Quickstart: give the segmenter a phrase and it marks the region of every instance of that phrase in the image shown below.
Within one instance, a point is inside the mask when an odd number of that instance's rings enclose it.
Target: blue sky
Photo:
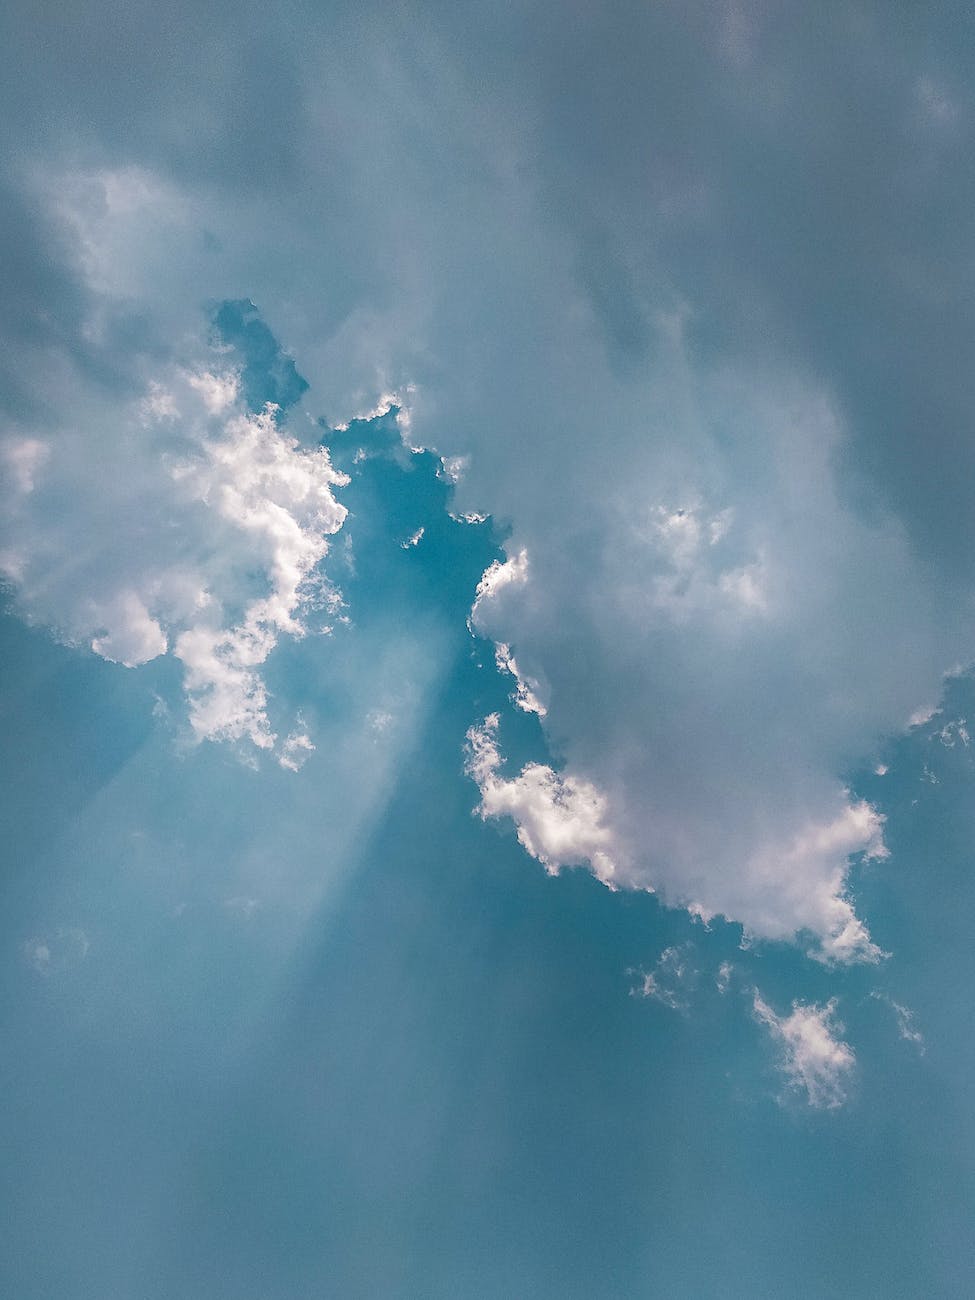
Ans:
[[[971,18],[961,6],[839,5],[828,17],[794,4],[558,5],[117,6],[68,13],[13,4],[5,14],[0,335],[3,831],[0,1281],[16,1297],[260,1297],[969,1296],[975,1141],[971,1107],[975,585],[971,581]]]

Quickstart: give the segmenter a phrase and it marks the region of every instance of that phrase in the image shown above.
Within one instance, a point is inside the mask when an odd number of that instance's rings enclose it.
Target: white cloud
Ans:
[[[700,500],[694,499],[690,505],[674,508],[658,505],[651,507],[647,523],[634,525],[634,534],[655,557],[652,591],[654,605],[676,621],[684,621],[706,610],[726,605],[740,614],[766,612],[768,573],[763,554],[759,551],[747,563],[729,562],[730,548],[720,546],[734,526],[734,512],[730,507],[710,515]]]
[[[148,387],[148,391],[139,408],[143,422],[148,424],[165,420],[175,420],[179,413],[176,406],[174,395],[156,381],[151,380]]]
[[[753,1009],[757,1020],[765,1026],[779,1049],[781,1069],[791,1088],[804,1093],[810,1105],[817,1108],[835,1108],[845,1103],[850,1078],[856,1062],[852,1048],[837,1036],[843,1032],[843,1026],[835,1020],[836,1000],[832,999],[823,1006],[794,1002],[791,1013],[786,1016],[778,1016],[756,990],[753,996]]]
[[[886,994],[873,990],[871,997],[884,1003],[891,1008],[896,1019],[899,1035],[902,1040],[912,1043],[923,1056],[925,1050],[925,1040],[923,1034],[917,1027],[915,1013],[908,1007],[896,1001]]]
[[[74,926],[57,928],[48,934],[32,938],[23,944],[24,958],[38,974],[45,976],[60,973],[77,965],[86,959],[90,949],[90,942],[84,930]]]
[[[441,460],[441,474],[449,483],[456,484],[462,480],[469,467],[469,456],[443,456]],[[483,519],[485,516],[480,516],[475,512],[471,512],[473,519]]]
[[[689,986],[695,981],[697,972],[691,968],[689,960],[691,950],[689,943],[665,948],[653,969],[628,972],[639,976],[639,982],[631,988],[630,995],[651,998],[674,1010],[686,1010]]]
[[[907,727],[911,729],[922,727],[934,718],[940,711],[940,706],[936,703],[930,703],[914,710],[908,718]]]
[[[178,187],[147,167],[125,165],[94,170],[75,170],[35,176],[35,185],[75,241],[76,256],[90,288],[108,299],[136,298],[154,283],[165,283],[173,268],[167,266],[166,246],[173,237],[185,239],[185,232],[199,217],[199,205]],[[89,328],[99,328],[101,321],[90,321]]]
[[[616,870],[612,835],[606,824],[607,802],[599,790],[585,779],[556,773],[550,766],[529,762],[517,777],[507,779],[501,774],[502,758],[497,745],[498,715],[494,713],[468,731],[467,770],[479,787],[481,800],[477,810],[482,819],[508,817],[515,822],[519,843],[553,875],[562,867],[586,864],[601,881],[612,886]]]
[[[208,412],[213,415],[220,415],[237,401],[239,394],[239,385],[237,376],[232,373],[215,374],[209,370],[198,374],[191,374],[187,376],[189,384],[200,396]],[[162,414],[168,415],[171,407],[162,407]]]
[[[369,16],[293,50],[303,114],[275,155],[317,158],[324,125],[347,120],[355,129],[329,137],[328,165],[306,169],[302,186],[242,183],[236,159],[213,173],[172,148],[171,125],[183,106],[168,99],[123,150],[101,141],[113,166],[98,175],[66,176],[49,159],[50,195],[79,240],[89,288],[127,304],[170,342],[183,339],[189,303],[246,290],[285,326],[317,397],[344,412],[389,404],[414,376],[424,397],[413,411],[411,439],[436,449],[456,483],[458,515],[489,509],[511,529],[511,579],[520,553],[532,555],[527,580],[492,581],[479,593],[474,623],[497,643],[515,648],[520,678],[546,682],[547,729],[570,771],[604,793],[611,806],[615,880],[659,889],[666,901],[741,920],[753,935],[785,939],[806,928],[833,958],[876,955],[847,897],[851,854],[877,851],[880,841],[841,779],[921,702],[938,698],[944,666],[972,656],[971,533],[959,494],[970,473],[943,474],[959,447],[965,365],[942,366],[958,330],[946,305],[969,258],[967,172],[949,148],[957,94],[940,69],[877,82],[901,44],[893,27],[842,33],[845,60],[864,76],[840,78],[830,40],[815,47],[813,75],[794,76],[806,44],[764,40],[758,9],[724,4],[709,45],[668,5],[619,29],[634,58],[613,96],[585,58],[589,27],[510,65],[502,87],[472,76],[464,24],[434,24],[435,75],[417,96],[414,48],[377,39]],[[821,119],[821,109],[869,117],[882,157],[855,202],[820,176],[860,174],[858,133],[830,132],[825,145],[795,124]],[[569,95],[605,107],[600,157],[566,112],[565,49],[586,74]],[[693,85],[704,106],[676,165],[658,135]],[[810,229],[833,233],[789,257],[775,195],[793,193]],[[767,131],[770,165],[743,194],[739,144]],[[919,156],[927,170],[910,203],[892,206],[884,176],[916,176]],[[234,141],[233,97],[220,90],[203,115]],[[874,259],[868,280],[847,274],[850,248],[911,251]],[[120,166],[149,140],[173,176]],[[30,582],[24,546],[3,538],[8,573]],[[841,316],[830,321],[822,283],[848,285]],[[662,49],[691,76],[645,77]],[[172,625],[146,589],[128,582],[166,635]],[[379,89],[366,116],[357,111],[364,66]],[[925,203],[942,214],[924,237]],[[634,150],[662,165],[633,169]],[[389,176],[397,176],[397,203],[385,203]]]
[[[937,734],[942,744],[948,748],[954,748],[959,744],[965,748],[969,748],[971,744],[971,737],[968,727],[967,718],[958,718],[947,723]]]
[[[91,649],[104,658],[131,668],[145,663],[165,653],[168,647],[168,640],[160,625],[151,615],[139,595],[134,590],[122,590],[106,603],[92,602],[91,617],[98,624],[103,624],[107,631],[92,638]]]
[[[584,545],[556,515],[522,524],[508,546],[509,559],[489,567],[478,588],[471,616],[472,627],[502,648],[516,645],[519,678],[545,681],[546,726],[573,772],[600,789],[612,805],[611,834],[616,886],[656,889],[668,904],[739,922],[751,938],[802,942],[821,961],[876,961],[881,955],[856,911],[848,880],[857,859],[884,859],[883,817],[845,788],[837,775],[889,733],[899,730],[923,679],[939,690],[950,644],[964,640],[956,615],[934,616],[937,599],[895,522],[881,514],[864,523],[840,501],[834,466],[843,431],[829,405],[800,390],[786,403],[743,394],[734,381],[721,400],[704,390],[687,451],[668,442],[645,452],[640,473],[627,463],[628,483],[615,478],[610,510],[597,493],[580,500],[577,530],[585,511]],[[724,462],[708,431],[719,420],[736,428],[754,457],[744,467]],[[906,592],[919,614],[919,633],[905,642],[907,659],[889,657],[884,647],[896,638]],[[701,464],[708,464],[709,489],[673,486],[702,478]],[[668,505],[645,504],[646,481]]]
[[[19,491],[0,528],[0,547],[19,610],[109,660],[133,667],[170,652],[182,663],[192,731],[198,739],[246,741],[262,750],[276,745],[261,668],[281,636],[304,636],[315,609],[335,607],[337,596],[320,572],[330,536],[341,527],[346,512],[333,493],[344,481],[322,448],[305,448],[279,426],[273,408],[255,416],[240,408],[236,377],[205,365],[196,370],[176,368],[147,384],[147,396],[132,404],[84,412],[76,423],[7,446]],[[284,742],[280,757],[286,767],[296,767],[303,745],[293,736]]]
[[[304,765],[310,755],[316,748],[307,733],[296,731],[289,735],[283,745],[279,759],[280,765],[288,770],[296,772]]]
[[[334,425],[335,430],[343,432],[347,431],[353,421],[365,422],[375,420],[395,411],[395,421],[402,443],[413,452],[422,452],[424,448],[412,446],[410,438],[412,427],[412,401],[416,392],[414,384],[407,384],[400,390],[383,392],[376,402],[361,408],[356,400],[357,413],[345,420]],[[365,458],[365,453],[361,448],[357,455],[358,459]]]
[[[474,626],[478,626],[481,610],[485,604],[494,600],[509,587],[522,587],[528,582],[529,572],[528,552],[524,547],[503,561],[495,560],[484,572],[476,588],[475,598],[471,613],[471,621]]]
[[[499,671],[508,673],[516,680],[516,687],[513,699],[516,706],[525,712],[534,713],[541,717],[545,716],[547,710],[540,697],[543,691],[539,682],[533,678],[523,675],[508,644],[501,642],[495,645],[495,660]]]
[[[371,732],[378,737],[387,733],[394,724],[394,714],[388,709],[377,708],[369,711],[366,721]]]
[[[50,448],[39,439],[28,437],[10,437],[0,442],[0,461],[6,491],[17,496],[29,495],[34,489],[36,475],[50,454]]]
[[[854,855],[883,860],[888,855],[883,840],[883,817],[866,801],[850,802],[846,796],[835,817],[803,827],[790,841],[768,846],[742,864],[738,880],[729,887],[729,898],[740,899],[713,910],[698,900],[691,900],[691,910],[706,920],[719,913],[740,919],[752,937],[788,939],[809,931],[818,941],[809,954],[820,961],[842,963],[879,960],[882,956],[845,892],[846,865]]]

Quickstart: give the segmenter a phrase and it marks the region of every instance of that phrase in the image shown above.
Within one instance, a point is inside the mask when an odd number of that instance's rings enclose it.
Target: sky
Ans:
[[[302,1300],[306,1298],[969,1297],[975,1289],[973,837],[975,833],[975,532],[972,528],[975,26],[968,6],[738,0],[563,3],[95,4],[76,9],[12,0],[0,19],[8,69],[0,85],[0,903],[0,1291],[22,1300]]]

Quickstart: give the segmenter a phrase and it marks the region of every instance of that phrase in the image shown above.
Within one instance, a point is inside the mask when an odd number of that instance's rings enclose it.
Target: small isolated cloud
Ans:
[[[727,961],[723,961],[719,966],[715,980],[717,988],[720,994],[725,994],[728,990],[734,970],[733,964]]]
[[[496,741],[500,717],[494,713],[468,731],[466,772],[476,781],[482,798],[476,811],[482,819],[508,817],[515,822],[519,843],[553,875],[564,866],[587,865],[599,879],[611,886],[616,869],[613,853],[613,837],[606,823],[607,809],[606,799],[596,787],[583,778],[559,774],[547,765],[528,763],[517,777],[508,780],[501,774],[502,758]]]
[[[49,934],[32,938],[23,944],[24,958],[39,975],[48,976],[67,970],[85,960],[91,946],[85,931],[78,927],[60,927]]]
[[[385,735],[394,723],[394,715],[389,709],[377,708],[369,712],[366,719],[367,724],[371,732],[377,736]]]
[[[896,1021],[899,1035],[902,1040],[912,1043],[923,1056],[925,1050],[925,1040],[921,1031],[917,1028],[916,1015],[910,1008],[896,1001],[885,993],[874,991],[870,996],[886,1005],[893,1011]]]
[[[697,973],[690,965],[691,946],[687,943],[665,948],[652,970],[639,969],[627,973],[638,975],[639,981],[630,990],[630,995],[651,998],[674,1010],[686,1010],[689,989],[696,979]]]
[[[768,1031],[779,1050],[779,1066],[791,1088],[804,1094],[811,1107],[833,1109],[844,1104],[855,1061],[854,1050],[837,1036],[843,1032],[843,1026],[835,1018],[836,998],[822,1006],[793,1001],[791,1014],[779,1017],[755,989],[753,996],[754,1016]]]
[[[50,447],[40,439],[29,437],[8,437],[0,443],[0,480],[4,486],[4,492],[16,496],[26,496],[34,491],[36,475],[50,455]]]
[[[967,719],[959,718],[949,722],[937,733],[937,737],[946,748],[955,748],[958,744],[965,748],[969,748],[971,744],[971,737],[968,727]]]
[[[316,748],[307,734],[302,731],[294,731],[287,737],[282,746],[278,761],[282,767],[293,772],[299,771],[304,765],[310,755]]]

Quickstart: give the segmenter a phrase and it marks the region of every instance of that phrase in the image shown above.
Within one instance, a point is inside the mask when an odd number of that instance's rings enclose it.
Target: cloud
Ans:
[[[32,938],[23,944],[24,958],[37,973],[46,977],[70,969],[86,959],[90,949],[90,941],[85,931],[78,927],[57,927],[50,933]]]
[[[808,1103],[815,1108],[837,1108],[846,1101],[850,1078],[855,1065],[855,1056],[852,1048],[837,1036],[843,1032],[843,1026],[835,1020],[836,999],[832,999],[823,1006],[794,1002],[792,1012],[786,1016],[778,1016],[756,990],[753,995],[753,1009],[756,1019],[766,1028],[779,1049],[781,1069],[790,1087],[805,1094]]]
[[[279,757],[279,762],[281,766],[290,771],[299,771],[316,747],[305,732],[294,731],[283,743]]]
[[[605,850],[619,865],[612,878],[615,886],[660,890],[668,902],[686,907],[706,921],[720,915],[742,923],[750,937],[806,941],[811,955],[828,962],[876,961],[881,956],[846,892],[849,864],[853,858],[884,859],[883,816],[831,780],[822,756],[824,728],[847,731],[849,718],[812,717],[815,696],[831,679],[787,682],[782,669],[808,673],[805,623],[810,615],[798,607],[768,628],[763,609],[722,582],[728,557],[710,553],[734,540],[731,514],[701,515],[697,508],[664,512],[653,508],[640,532],[651,548],[662,547],[662,574],[645,579],[631,552],[620,565],[612,553],[615,581],[586,595],[596,608],[580,608],[580,572],[547,568],[544,580],[534,583],[526,547],[485,572],[470,616],[474,629],[495,637],[501,667],[511,658],[504,634],[514,630],[520,638],[517,678],[526,681],[545,675],[549,726],[573,756],[573,767],[615,810],[607,825]],[[774,662],[791,640],[796,658]],[[592,686],[607,683],[596,697]]]
[[[639,976],[639,982],[630,989],[631,996],[651,998],[674,1010],[687,1010],[687,998],[689,987],[695,982],[697,973],[689,966],[690,944],[682,944],[665,948],[653,969],[628,972]]]
[[[539,697],[543,692],[543,688],[537,680],[523,676],[511,649],[507,644],[500,642],[495,646],[495,661],[498,669],[511,675],[516,680],[516,688],[512,699],[516,706],[523,711],[544,717],[547,710]]]
[[[282,427],[276,409],[245,410],[234,370],[170,366],[128,402],[109,402],[39,436],[5,440],[13,493],[0,534],[0,552],[16,608],[27,618],[53,626],[64,639],[86,645],[101,657],[132,668],[170,652],[183,666],[191,729],[198,739],[243,741],[264,750],[275,746],[262,667],[281,636],[299,637],[339,599],[319,568],[346,513],[333,491],[347,481],[320,447],[304,447]],[[296,768],[302,742],[293,735],[280,751],[285,766]],[[209,359],[232,360],[225,352]]]
[[[0,444],[0,455],[4,468],[4,478],[7,484],[7,491],[12,497],[26,496],[34,491],[36,476],[49,455],[50,449],[45,443],[35,438],[27,437],[9,437]]]
[[[91,638],[91,648],[103,658],[130,667],[145,663],[165,653],[168,647],[168,640],[160,625],[151,615],[140,597],[134,590],[128,589],[120,592],[100,604],[92,603],[91,608],[92,619],[108,629],[105,633]]]
[[[904,646],[914,665],[891,663],[884,647],[900,639],[903,592],[921,609],[929,605],[929,590],[896,522],[885,515],[862,521],[843,504],[834,466],[843,433],[833,411],[807,394],[757,409],[751,397],[728,390],[720,419],[738,428],[753,448],[739,463],[721,453],[710,427],[719,414],[703,411],[690,458],[667,443],[643,453],[647,462],[630,484],[616,483],[611,510],[599,497],[587,500],[587,546],[576,541],[568,563],[562,524],[525,522],[508,545],[508,560],[489,569],[477,590],[471,626],[503,648],[516,644],[519,676],[546,681],[546,728],[559,752],[612,802],[613,855],[630,865],[614,877],[616,885],[657,889],[670,904],[740,922],[752,937],[800,941],[824,961],[877,960],[879,953],[853,906],[847,884],[852,861],[885,857],[881,814],[843,787],[842,769],[901,724],[923,678],[941,681],[939,629],[931,606],[920,636]],[[660,504],[643,492],[681,474],[691,484],[718,471],[724,480],[706,493],[698,483]]]
[[[483,607],[494,600],[509,587],[523,587],[529,580],[529,566],[528,551],[523,547],[504,561],[496,560],[486,569],[478,583],[471,612],[472,625],[478,625]]]
[[[519,843],[553,875],[563,867],[587,864],[600,881],[612,885],[617,866],[612,855],[613,836],[605,823],[607,809],[604,797],[592,784],[582,778],[557,774],[550,766],[529,762],[517,777],[506,779],[500,772],[503,761],[495,739],[500,719],[495,713],[467,732],[467,772],[477,783],[481,797],[477,812],[483,820],[507,816],[515,822]]]
[[[917,1049],[919,1053],[923,1055],[926,1049],[924,1036],[917,1027],[915,1013],[908,1007],[896,1001],[884,993],[873,991],[871,997],[884,1003],[891,1008],[895,1016],[899,1035],[902,1040],[912,1043]]]
[[[127,40],[105,40],[105,19],[74,23],[63,41],[13,40],[5,99],[4,250],[11,261],[2,313],[5,408],[21,434],[46,442],[45,421],[22,418],[53,406],[90,429],[110,429],[123,394],[169,425],[168,380],[142,362],[182,350],[200,301],[251,293],[285,333],[331,423],[384,406],[410,386],[410,442],[436,448],[457,484],[459,515],[491,512],[511,531],[508,558],[481,587],[472,622],[517,661],[517,681],[544,683],[545,728],[558,763],[607,801],[605,829],[616,882],[658,889],[668,903],[738,920],[756,937],[800,940],[831,961],[878,956],[849,894],[855,860],[882,853],[880,818],[846,790],[846,774],[940,690],[945,667],[972,659],[975,542],[967,494],[975,469],[970,376],[975,370],[964,287],[971,260],[973,94],[954,24],[930,5],[910,43],[893,13],[827,26],[815,6],[693,3],[590,11],[570,24],[550,0],[510,8],[454,4],[409,23],[370,3],[208,28],[187,12],[164,41],[137,7],[123,17]],[[234,715],[242,732],[267,743],[260,657],[276,623],[238,611],[190,651],[213,679],[213,722]],[[115,628],[80,619],[86,635],[132,661],[184,631],[128,573],[93,596]],[[254,76],[243,41],[274,51],[275,77]],[[7,573],[25,576],[23,549],[4,538]],[[218,358],[200,356],[194,374],[221,376]],[[97,48],[104,77],[83,76]]]

